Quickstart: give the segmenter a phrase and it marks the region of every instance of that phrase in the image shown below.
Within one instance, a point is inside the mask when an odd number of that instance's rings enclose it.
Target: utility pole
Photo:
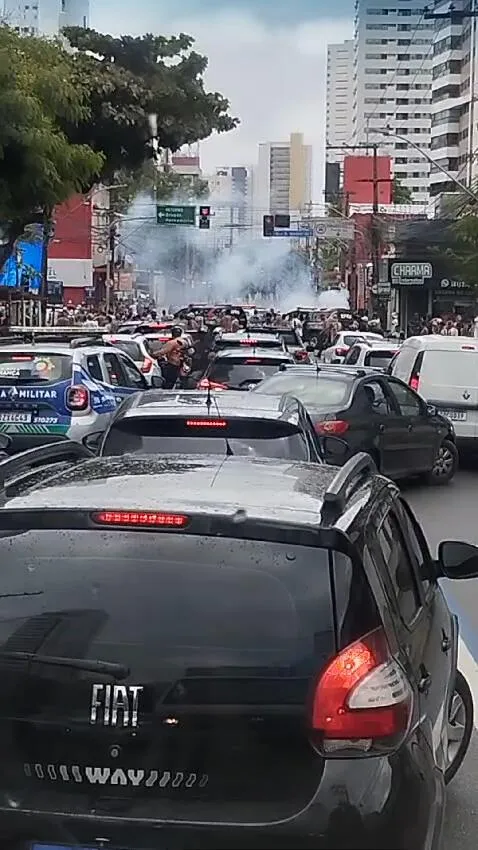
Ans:
[[[114,217],[114,212],[110,210],[109,235],[108,243],[109,259],[107,272],[106,289],[106,313],[109,314],[111,302],[111,295],[114,284],[115,258],[116,240],[116,223]]]

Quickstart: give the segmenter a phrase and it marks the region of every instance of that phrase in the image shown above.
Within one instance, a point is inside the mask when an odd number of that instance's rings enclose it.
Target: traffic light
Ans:
[[[200,206],[199,213],[199,229],[209,229],[210,225],[211,207],[209,206]]]
[[[276,214],[274,217],[274,222],[275,228],[282,229],[290,229],[290,214]]]
[[[263,237],[270,237],[274,235],[274,215],[263,215]]]

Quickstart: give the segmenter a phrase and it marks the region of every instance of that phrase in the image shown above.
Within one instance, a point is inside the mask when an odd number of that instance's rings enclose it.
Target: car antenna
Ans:
[[[211,391],[210,385],[208,381],[206,400],[206,405],[208,410],[208,414],[210,412],[210,408],[212,404]]]
[[[318,361],[316,361],[316,377],[318,377],[320,372],[320,367]]]
[[[233,456],[234,454],[231,447],[227,436],[225,436],[226,452],[226,457]],[[217,414],[220,418],[221,415],[216,397],[211,398],[209,393],[209,400],[210,404],[214,402],[216,409]],[[209,413],[209,406],[208,411]]]

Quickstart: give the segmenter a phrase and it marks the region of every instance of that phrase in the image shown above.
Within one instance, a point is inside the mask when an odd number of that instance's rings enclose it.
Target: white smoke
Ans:
[[[319,293],[318,304],[319,309],[336,310],[347,310],[350,308],[349,295],[348,291],[344,288],[338,289],[328,289]]]
[[[122,222],[120,241],[125,252],[134,255],[136,267],[153,278],[155,272],[161,274],[165,304],[178,306],[190,302],[251,300],[259,306],[273,306],[285,312],[299,305],[311,305],[317,301],[310,272],[306,262],[291,250],[290,240],[286,238],[264,239],[261,231],[251,227],[228,229],[227,223],[221,225],[212,218],[210,231],[191,226],[179,227],[156,225],[156,205],[152,198],[142,195],[135,200]],[[175,198],[167,202],[173,204],[189,204],[187,200]],[[209,199],[207,203],[214,209],[214,199]]]

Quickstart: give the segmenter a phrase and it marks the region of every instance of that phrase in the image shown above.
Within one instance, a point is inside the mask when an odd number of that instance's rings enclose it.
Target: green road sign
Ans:
[[[164,225],[195,225],[196,221],[196,206],[161,205],[157,205],[156,212],[157,224]]]

